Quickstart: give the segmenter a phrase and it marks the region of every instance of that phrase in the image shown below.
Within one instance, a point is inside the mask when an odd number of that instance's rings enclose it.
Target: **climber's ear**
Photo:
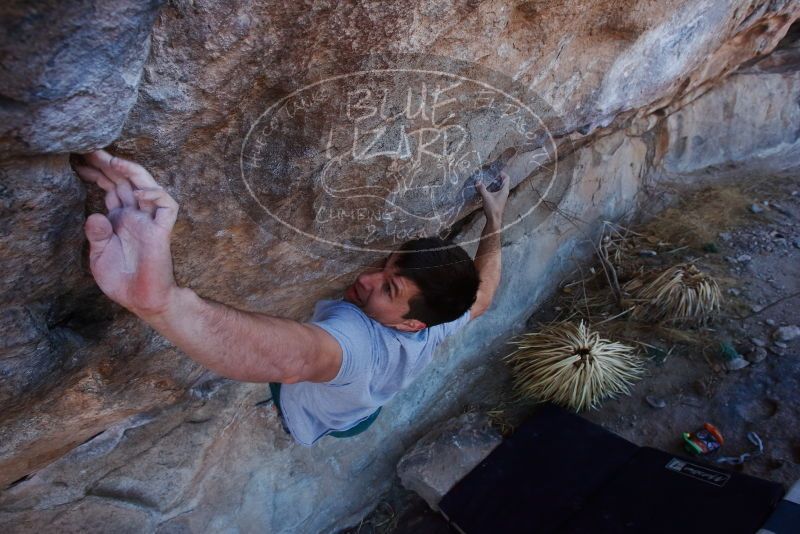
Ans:
[[[415,319],[405,319],[393,327],[399,330],[405,332],[411,332],[409,333],[417,332],[427,327],[425,323]]]

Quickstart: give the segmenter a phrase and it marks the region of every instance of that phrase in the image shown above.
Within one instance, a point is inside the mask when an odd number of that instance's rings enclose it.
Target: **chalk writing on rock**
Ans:
[[[424,59],[413,62],[414,67],[385,64],[380,67],[325,76],[310,82],[267,105],[245,137],[240,154],[240,176],[231,181],[232,189],[249,214],[270,230],[304,243],[314,242],[316,249],[343,249],[383,253],[393,250],[399,243],[416,236],[446,235],[453,224],[480,204],[475,185],[480,180],[488,185],[509,164],[525,175],[511,177],[517,181],[537,176],[537,187],[546,192],[557,176],[558,147],[549,129],[558,117],[542,100],[498,73],[438,59],[432,69]],[[528,215],[523,212],[512,224]],[[540,207],[529,206],[529,214]]]

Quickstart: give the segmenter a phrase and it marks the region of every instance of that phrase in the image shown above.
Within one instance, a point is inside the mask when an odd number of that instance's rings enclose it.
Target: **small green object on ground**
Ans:
[[[731,361],[737,359],[741,357],[733,345],[729,343],[725,342],[720,342],[720,355],[724,361]]]

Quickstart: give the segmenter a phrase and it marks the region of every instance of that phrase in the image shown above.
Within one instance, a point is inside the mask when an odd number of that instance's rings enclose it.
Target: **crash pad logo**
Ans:
[[[410,238],[437,235],[448,238],[454,224],[479,206],[478,181],[483,181],[491,191],[501,169],[512,175],[512,188],[523,182],[538,193],[507,225],[516,224],[533,213],[557,190],[558,147],[550,130],[559,124],[555,113],[542,100],[504,76],[473,65],[440,58],[402,56],[362,59],[359,68],[348,72],[309,74],[310,81],[270,103],[248,131],[240,152],[240,176],[233,185],[238,199],[256,221],[290,239],[320,249],[388,253]]]
[[[724,486],[730,478],[729,474],[676,458],[673,458],[664,466],[668,469],[677,473],[720,487]]]

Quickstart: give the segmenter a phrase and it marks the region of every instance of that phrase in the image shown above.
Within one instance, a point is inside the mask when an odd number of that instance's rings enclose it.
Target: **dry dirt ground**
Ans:
[[[750,179],[739,184],[712,187],[681,195],[682,201],[644,225],[635,226],[636,232],[650,237],[655,256],[635,250],[649,242],[641,239],[633,244],[636,268],[655,269],[689,261],[718,280],[724,298],[722,309],[708,325],[698,328],[631,328],[621,319],[606,325],[606,333],[649,345],[643,353],[648,365],[644,378],[633,387],[631,395],[605,401],[599,409],[585,412],[582,416],[637,444],[684,455],[680,433],[699,429],[705,421],[717,426],[727,440],[716,456],[735,456],[755,450],[746,433],[755,431],[764,443],[764,452],[740,465],[727,465],[728,469],[776,481],[787,487],[800,478],[800,336],[788,341],[778,340],[778,328],[800,325],[800,177]],[[452,530],[416,496],[397,485],[362,523],[346,531],[353,533],[444,533]],[[529,318],[528,327],[532,331],[545,322],[564,317],[585,295],[612,294],[602,276],[595,277],[587,283],[575,281],[590,278],[588,265],[582,265],[574,280],[565,280],[561,292]],[[503,412],[497,421],[508,430],[535,410],[533,403],[506,401],[500,403]],[[738,370],[730,370],[719,348],[723,343],[734,348],[750,364]],[[613,317],[613,307],[608,307],[597,312]],[[600,273],[599,262],[593,268]]]

